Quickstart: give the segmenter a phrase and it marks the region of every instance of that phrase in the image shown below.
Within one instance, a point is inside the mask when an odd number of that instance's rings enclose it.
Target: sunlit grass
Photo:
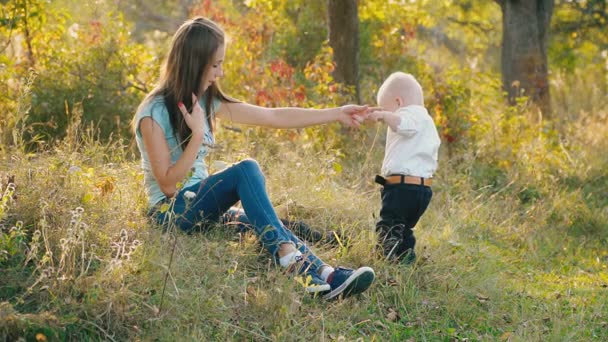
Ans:
[[[2,156],[0,175],[14,175],[18,198],[6,201],[1,219],[4,250],[10,243],[16,252],[3,262],[0,289],[2,323],[0,333],[10,339],[17,336],[82,339],[235,340],[493,340],[511,341],[548,340],[602,340],[607,338],[608,284],[607,214],[602,190],[608,186],[602,173],[607,159],[582,147],[569,153],[574,162],[589,165],[585,170],[574,169],[551,184],[525,178],[537,171],[514,163],[502,174],[475,172],[477,165],[453,165],[446,161],[435,177],[434,199],[416,229],[419,260],[411,267],[386,263],[375,249],[374,225],[380,208],[379,187],[371,181],[379,166],[382,155],[370,149],[357,154],[371,157],[365,168],[336,152],[278,146],[279,154],[245,147],[220,157],[229,164],[251,154],[259,160],[266,174],[268,191],[281,216],[301,219],[322,232],[339,231],[340,244],[312,246],[327,263],[354,267],[368,264],[377,271],[375,286],[359,297],[328,303],[304,294],[300,283],[280,271],[252,234],[239,234],[235,229],[219,226],[207,232],[194,234],[164,232],[145,218],[146,200],[141,187],[142,179],[137,161],[131,161],[118,143],[104,145],[93,142],[60,145],[55,151],[30,157],[18,153]],[[21,220],[20,240],[5,234]],[[593,139],[593,150],[603,145]],[[169,263],[174,245],[174,259]]]

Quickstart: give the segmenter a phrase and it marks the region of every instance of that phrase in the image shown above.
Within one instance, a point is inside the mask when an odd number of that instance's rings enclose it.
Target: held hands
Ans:
[[[204,112],[198,101],[197,97],[192,93],[192,101],[193,106],[191,114],[189,113],[184,104],[181,102],[178,103],[178,107],[182,113],[185,121],[189,128],[191,129],[193,137],[204,137],[204,123],[205,117]]]
[[[375,121],[373,122],[381,121],[385,122],[390,128],[396,131],[400,123],[400,117],[391,112],[387,111],[380,107],[372,107],[356,105],[346,105],[340,108],[343,115],[338,120],[349,127],[359,127],[362,122],[367,121]]]
[[[373,107],[370,112],[366,115],[365,120],[367,121],[371,121],[375,122],[380,121],[384,121],[385,117],[386,114],[390,114],[390,112],[386,111],[379,107]]]
[[[401,121],[401,118],[393,113],[388,111],[386,111],[379,107],[370,108],[372,111],[366,115],[365,120],[374,121],[372,122],[382,121],[386,123],[393,131],[397,131],[397,129]]]
[[[347,126],[352,127],[359,127],[361,123],[365,120],[367,116],[370,112],[370,108],[366,105],[365,106],[357,105],[346,105],[341,107],[340,106],[341,114],[338,121]]]

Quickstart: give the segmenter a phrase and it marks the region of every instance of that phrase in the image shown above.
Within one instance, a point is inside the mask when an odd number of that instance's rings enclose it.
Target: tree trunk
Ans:
[[[502,63],[502,72],[503,86],[508,94],[510,104],[516,103],[516,99],[521,96],[526,96],[539,107],[545,117],[550,117],[551,113],[547,59],[547,42],[549,27],[554,5],[554,0],[502,0],[497,2],[501,5],[503,18]]]
[[[336,67],[333,73],[334,79],[339,82],[351,86],[355,86],[355,91],[356,101],[360,103],[360,95],[358,71],[359,67],[359,33],[358,0],[328,0],[329,43],[333,50]]]
[[[23,23],[24,33],[27,50],[26,56],[28,61],[29,68],[35,68],[35,61],[34,54],[31,42],[32,42],[32,39],[28,23],[29,23],[30,14],[28,10],[28,3],[26,0],[23,4],[24,15],[23,16]]]

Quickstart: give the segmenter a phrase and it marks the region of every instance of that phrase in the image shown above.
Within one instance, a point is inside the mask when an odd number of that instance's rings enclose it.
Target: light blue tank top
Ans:
[[[150,208],[166,197],[161,190],[159,185],[154,177],[148,155],[144,145],[141,133],[139,127],[141,120],[146,117],[151,117],[162,129],[170,150],[171,156],[171,163],[174,165],[182,154],[182,149],[179,145],[179,140],[175,135],[171,126],[168,112],[164,100],[163,96],[157,96],[144,105],[136,114],[136,142],[142,158],[141,166],[144,173],[144,184]],[[214,137],[205,119],[205,134],[204,141],[199,150],[197,158],[193,166],[194,170],[191,176],[184,180],[183,188],[188,187],[200,182],[208,176],[208,171],[204,159],[210,150],[205,144],[213,146],[214,142]],[[214,117],[221,103],[219,99],[213,98],[211,106],[212,117]],[[205,107],[206,95],[199,99],[199,102],[204,111]]]

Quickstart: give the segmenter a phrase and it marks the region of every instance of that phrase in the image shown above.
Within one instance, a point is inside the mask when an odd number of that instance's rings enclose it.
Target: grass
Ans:
[[[101,144],[93,139],[62,143],[54,151],[30,156],[19,152],[1,155],[0,175],[15,175],[16,200],[2,186],[3,198],[1,215],[0,335],[5,340],[17,339],[38,340],[291,340],[449,341],[462,340],[537,341],[608,340],[608,214],[606,200],[608,159],[598,151],[606,150],[604,142],[577,135],[582,143],[569,151],[571,162],[585,167],[544,168],[538,179],[534,169],[515,162],[509,167],[497,168],[480,160],[454,164],[446,160],[437,175],[431,204],[416,230],[419,260],[411,268],[384,262],[374,248],[374,222],[380,205],[378,188],[370,178],[380,164],[382,149],[364,151],[363,157],[344,157],[338,169],[334,153],[278,146],[279,154],[241,150],[221,157],[229,163],[245,155],[255,155],[266,172],[269,191],[282,216],[296,217],[323,231],[337,230],[347,237],[340,246],[314,245],[319,256],[330,264],[352,266],[371,265],[378,276],[372,289],[358,297],[327,303],[304,294],[299,283],[281,273],[253,236],[222,227],[200,234],[164,233],[145,219],[146,203],[138,164],[120,143]],[[522,152],[529,158],[536,158],[533,143]],[[596,123],[597,130],[604,133],[608,126],[601,120]],[[171,265],[168,260],[175,243],[175,254]],[[168,269],[170,273],[163,298],[163,288]]]

